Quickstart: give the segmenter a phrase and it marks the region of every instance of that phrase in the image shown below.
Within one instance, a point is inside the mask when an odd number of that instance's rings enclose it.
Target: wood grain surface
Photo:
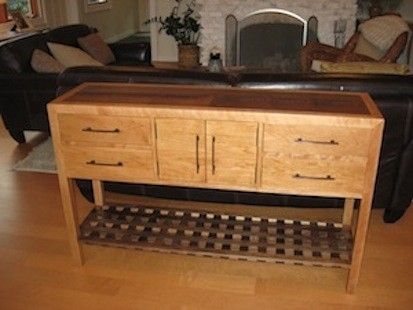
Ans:
[[[117,84],[105,83],[104,89],[97,83],[87,83],[87,85],[81,92],[77,92],[65,97],[61,102],[88,102],[115,103],[124,104],[140,102],[142,104],[160,106],[175,106],[180,107],[193,106],[195,101],[198,107],[215,108],[232,108],[254,110],[262,110],[307,111],[321,113],[343,113],[365,115],[369,114],[368,109],[362,104],[362,100],[359,95],[348,93],[313,91],[281,91],[232,88],[200,86],[172,85],[159,85],[153,86],[142,84],[125,84],[121,87]],[[340,94],[339,99],[336,94]]]
[[[86,179],[193,187],[263,192],[297,195],[340,197],[348,199],[361,198],[361,209],[356,231],[350,226],[351,204],[345,206],[344,223],[351,230],[355,237],[347,289],[350,293],[354,292],[360,272],[373,193],[384,120],[371,98],[366,94],[356,93],[255,90],[251,89],[191,86],[87,83],[55,100],[48,107],[63,196],[72,196],[72,179],[81,178]],[[77,207],[73,197],[63,197],[64,209],[71,231],[72,250],[78,262],[82,263],[77,222],[74,220]],[[102,202],[102,194],[98,186],[98,201]]]

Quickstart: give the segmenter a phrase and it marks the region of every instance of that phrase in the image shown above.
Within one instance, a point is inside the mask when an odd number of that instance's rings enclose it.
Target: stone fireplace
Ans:
[[[244,65],[258,67],[272,67],[277,63],[283,66],[297,67],[296,58],[297,48],[306,43],[308,38],[308,21],[315,17],[318,22],[317,35],[321,42],[331,45],[335,43],[334,25],[337,20],[346,20],[345,40],[348,40],[355,30],[357,7],[357,0],[320,0],[316,1],[302,0],[197,0],[200,6],[199,11],[202,28],[202,32],[200,44],[201,50],[201,61],[205,66],[208,62],[209,53],[215,46],[221,50],[224,62],[228,65]],[[260,42],[266,46],[261,46],[258,55],[252,56],[254,52],[252,45]],[[271,34],[275,35],[276,46],[270,44],[268,38]],[[287,44],[293,51],[294,57],[286,58],[289,53],[286,48]]]
[[[235,16],[229,15],[226,20],[225,61],[227,66],[245,66],[251,68],[268,68],[273,69],[279,72],[292,72],[299,71],[299,54],[301,47],[307,43],[309,31],[308,22],[299,16],[289,11],[277,9],[266,9],[253,12],[240,21],[236,20]],[[312,38],[316,37],[315,31],[313,31]]]

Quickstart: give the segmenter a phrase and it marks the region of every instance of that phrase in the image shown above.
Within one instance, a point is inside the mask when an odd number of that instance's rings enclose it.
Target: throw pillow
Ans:
[[[31,65],[34,71],[40,73],[59,73],[63,71],[64,70],[64,66],[60,63],[57,60],[47,53],[41,50],[37,49],[35,49],[32,55],[31,60]]]
[[[100,36],[96,32],[91,34],[77,39],[78,42],[81,48],[85,51],[96,60],[100,62],[105,65],[115,62],[115,57],[112,51],[109,47]]]
[[[70,46],[54,43],[47,43],[47,44],[53,56],[66,68],[80,66],[103,66],[103,64],[97,61],[80,49]]]
[[[382,51],[386,51],[392,46],[394,42],[402,33],[410,31],[408,24],[399,16],[392,14],[390,15],[384,15],[372,18],[364,22],[359,26],[359,30],[365,39]]]
[[[377,60],[381,59],[385,54],[386,53],[380,50],[364,38],[365,37],[361,34],[359,37],[358,41],[354,50],[355,53],[367,56]]]

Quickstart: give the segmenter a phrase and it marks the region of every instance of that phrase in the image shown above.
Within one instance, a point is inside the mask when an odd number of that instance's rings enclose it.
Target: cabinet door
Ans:
[[[207,181],[212,184],[226,184],[236,186],[254,186],[256,182],[257,148],[258,124],[253,122],[219,121],[207,121]]]
[[[205,182],[205,122],[201,120],[175,119],[156,119],[157,152],[158,160],[159,178],[163,180],[183,182]]]

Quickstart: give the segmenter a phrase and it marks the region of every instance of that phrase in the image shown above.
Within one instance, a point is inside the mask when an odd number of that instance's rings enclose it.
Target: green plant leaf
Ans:
[[[181,5],[186,1],[180,0],[173,0],[177,5],[173,7],[169,15],[165,17],[155,17],[143,22],[147,24],[152,23],[158,23],[161,25],[159,31],[174,37],[175,41],[179,44],[197,44],[199,37],[199,33],[201,26],[197,17],[195,17],[195,13],[196,1],[190,1],[189,3],[185,3],[185,10],[181,12]]]

